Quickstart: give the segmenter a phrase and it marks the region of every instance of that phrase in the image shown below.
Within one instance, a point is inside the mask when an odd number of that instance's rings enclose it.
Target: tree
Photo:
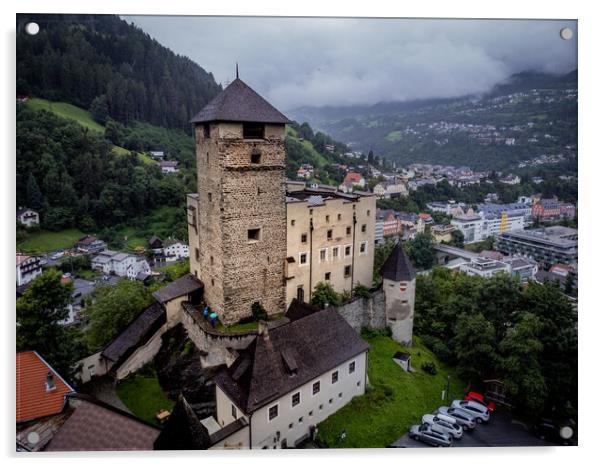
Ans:
[[[506,390],[513,400],[513,404],[525,407],[530,414],[537,415],[543,409],[546,397],[546,385],[539,362],[539,357],[544,348],[539,338],[543,328],[541,320],[534,314],[528,312],[523,314],[519,322],[513,327],[509,329],[505,337],[500,344],[500,350],[502,354],[501,369]]]
[[[574,292],[574,287],[575,281],[573,275],[569,272],[566,279],[564,288],[564,292],[568,295],[572,295]]]
[[[458,363],[458,367],[462,376],[473,382],[481,380],[485,376],[491,374],[496,364],[496,336],[494,326],[480,313],[473,315],[463,313],[458,319],[454,331],[453,345],[455,349],[455,353]]]
[[[42,208],[43,204],[43,196],[35,177],[31,172],[27,180],[27,185],[26,189],[27,193],[27,207],[31,208],[38,211]]]
[[[336,292],[334,290],[331,284],[323,282],[320,282],[315,286],[313,294],[312,292],[311,304],[317,307],[322,308],[329,306],[340,306],[342,303],[342,297]]]
[[[429,233],[418,233],[413,240],[407,241],[407,251],[412,262],[420,269],[430,269],[435,262],[436,255],[434,249],[434,243],[432,237]]]
[[[96,291],[95,301],[85,308],[85,314],[89,319],[89,325],[85,332],[84,337],[90,351],[96,351],[112,339],[130,323],[133,319],[153,302],[152,294],[141,282],[122,279],[115,286],[105,285]]]
[[[459,248],[463,248],[464,246],[464,234],[459,230],[453,230],[451,234],[451,241],[448,243],[452,246],[458,247]]]
[[[106,123],[109,112],[108,104],[106,95],[103,94],[95,98],[92,102],[89,109],[92,116],[96,121],[102,125]]]
[[[61,273],[55,270],[48,270],[33,280],[23,295],[16,302],[17,329],[16,342],[18,351],[36,350],[43,357],[60,373],[66,376],[70,375],[72,365],[75,361],[75,343],[65,328],[58,323],[69,315],[67,307],[70,301],[73,288],[72,283],[61,284]]]

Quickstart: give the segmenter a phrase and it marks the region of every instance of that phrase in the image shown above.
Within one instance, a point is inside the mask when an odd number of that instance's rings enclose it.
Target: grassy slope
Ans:
[[[142,375],[140,374],[134,374],[121,381],[117,386],[117,393],[122,402],[138,417],[143,420],[159,425],[155,417],[158,412],[163,409],[171,411],[175,403],[166,396],[159,384],[155,374]]]
[[[81,237],[85,235],[83,232],[77,229],[68,229],[57,232],[45,231],[41,231],[33,233],[29,233],[27,239],[16,246],[18,250],[28,253],[41,253],[50,252],[55,250],[73,247],[75,242]]]
[[[85,127],[97,133],[104,134],[105,128],[94,120],[89,112],[79,107],[63,102],[53,102],[39,98],[31,98],[27,101],[27,105],[34,110],[47,110],[61,117],[73,120]],[[113,146],[113,151],[119,155],[129,155],[130,151],[122,147],[117,146]],[[146,155],[138,154],[139,159],[145,163],[153,163],[152,159]]]
[[[404,348],[388,337],[381,336],[367,339],[371,346],[368,371],[370,388],[365,395],[355,398],[347,405],[318,426],[320,440],[332,448],[380,448],[385,447],[406,433],[410,426],[420,422],[422,415],[444,404],[441,400],[441,394],[447,383],[447,375],[451,376],[451,396],[457,398],[463,394],[464,386],[451,369],[445,367],[415,336],[413,348]],[[412,353],[412,365],[416,372],[411,374],[404,371],[392,360],[393,353],[400,350]],[[435,376],[429,375],[420,369],[421,365],[427,361],[435,362],[438,372]],[[348,432],[345,441],[338,440],[343,428]]]

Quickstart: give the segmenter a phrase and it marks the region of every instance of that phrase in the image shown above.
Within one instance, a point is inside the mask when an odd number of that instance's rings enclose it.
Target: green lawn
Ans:
[[[89,112],[76,106],[62,102],[52,102],[44,99],[36,98],[30,98],[27,102],[27,106],[35,110],[39,110],[44,109],[64,118],[75,120],[83,126],[89,128],[90,130],[104,134],[105,128],[94,120]]]
[[[79,269],[81,270],[77,271],[75,275],[80,278],[87,280],[92,281],[99,277],[100,277],[100,272],[90,269]]]
[[[158,412],[163,409],[171,411],[175,403],[174,401],[170,400],[162,390],[157,379],[156,375],[153,370],[144,369],[136,373],[131,375],[122,381],[117,385],[117,394],[121,400],[136,416],[145,421],[159,425],[155,417]]]
[[[387,135],[385,138],[387,141],[394,142],[400,141],[402,139],[402,135],[401,131],[397,130],[399,131],[393,131],[387,134]]]
[[[17,245],[17,249],[26,253],[44,253],[53,251],[59,249],[69,248],[73,247],[75,242],[85,234],[78,229],[73,228],[57,232],[45,231],[41,231],[33,233],[28,233],[28,236],[26,240]]]
[[[405,434],[410,426],[419,422],[424,414],[446,403],[441,400],[441,394],[447,383],[447,375],[451,376],[451,397],[461,397],[465,387],[452,370],[444,365],[415,337],[413,348],[405,348],[395,342],[390,337],[378,336],[366,339],[371,346],[369,353],[369,387],[365,395],[355,398],[347,405],[318,426],[318,439],[332,448],[383,448]],[[411,353],[412,365],[417,372],[407,374],[392,359],[393,354],[400,350]],[[438,372],[435,376],[426,374],[420,367],[426,361],[435,362]],[[339,441],[340,432],[344,429],[348,432],[345,441]]]

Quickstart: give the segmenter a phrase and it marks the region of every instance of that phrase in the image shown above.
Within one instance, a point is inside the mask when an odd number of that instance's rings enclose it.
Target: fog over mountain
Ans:
[[[235,77],[235,62],[239,63],[241,78],[284,111],[300,106],[349,105],[443,97],[453,97],[486,92],[515,73],[527,70],[534,70],[552,73],[565,73],[577,68],[577,22],[568,20],[490,20],[278,18],[134,16],[122,16],[177,53],[188,56],[213,74],[224,85]],[[558,31],[564,27],[571,27],[574,33],[572,40],[562,40]]]

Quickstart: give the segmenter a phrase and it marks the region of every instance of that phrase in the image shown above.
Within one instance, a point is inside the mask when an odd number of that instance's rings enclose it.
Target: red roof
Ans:
[[[432,216],[430,214],[426,213],[420,213],[418,214],[420,218],[425,219],[425,220],[428,219],[432,218]]]
[[[16,423],[22,422],[60,413],[63,407],[65,394],[75,392],[45,360],[34,351],[16,353]],[[49,372],[53,374],[55,389],[47,390],[46,381]]]
[[[31,257],[20,253],[17,253],[16,256],[16,266],[18,266],[23,262],[30,258]]]
[[[362,179],[362,175],[360,173],[350,172],[348,173],[347,173],[344,179],[343,183],[360,183]]]

